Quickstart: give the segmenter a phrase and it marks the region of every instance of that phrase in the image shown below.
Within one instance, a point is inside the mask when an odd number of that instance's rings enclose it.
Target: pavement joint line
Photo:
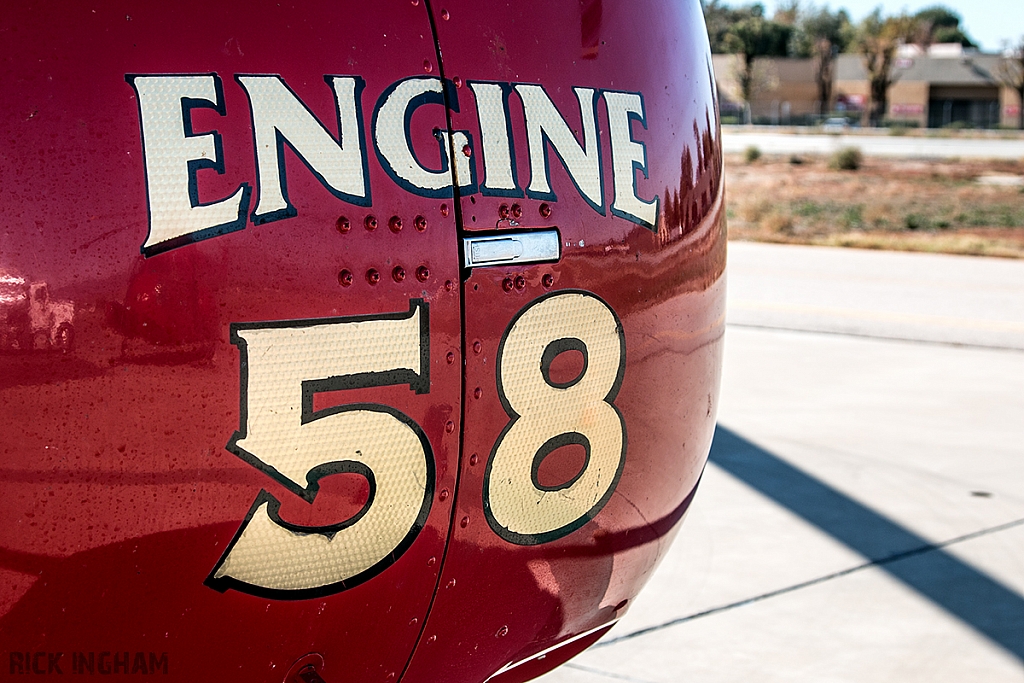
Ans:
[[[724,605],[715,607],[655,625],[640,629],[594,644],[590,649],[596,649],[612,645],[697,619],[744,606],[820,584],[874,567],[879,567],[912,557],[940,550],[963,542],[1020,526],[1024,526],[1024,517],[1012,521],[959,536],[934,544],[929,544],[897,553],[829,574]]]
[[[569,668],[613,679],[627,681],[631,683],[654,683],[650,681],[612,672],[608,672],[571,662],[562,665],[566,668]]]
[[[898,342],[969,349],[992,350],[1019,353],[1024,353],[1024,347],[993,345],[970,342],[960,342],[924,339],[832,330],[790,327],[749,323],[727,322],[727,327],[733,327],[759,330],[792,332],[810,334],[818,334],[865,339]]]
[[[928,314],[900,311],[872,310],[857,308],[788,303],[771,301],[749,300],[735,298],[730,300],[730,310],[735,310],[760,312],[767,311],[800,314],[823,315],[861,321],[911,323],[945,330],[957,328],[961,329],[980,330],[1024,334],[1024,324],[1018,321],[969,318],[958,316]]]

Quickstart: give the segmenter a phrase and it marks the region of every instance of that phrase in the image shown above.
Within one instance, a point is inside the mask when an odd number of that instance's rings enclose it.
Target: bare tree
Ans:
[[[912,41],[918,31],[919,23],[916,19],[905,14],[883,18],[880,7],[867,16],[858,27],[855,45],[862,58],[868,77],[870,94],[869,125],[874,126],[880,125],[887,109],[889,88],[898,77],[894,72],[894,66],[897,50],[900,45]]]
[[[1024,35],[1015,44],[1009,47],[999,65],[997,72],[998,80],[1005,86],[1015,91],[1018,96],[1018,128],[1024,131]]]
[[[811,7],[801,15],[793,41],[794,52],[800,56],[813,58],[818,98],[819,112],[823,114],[830,110],[834,80],[836,59],[839,53],[845,50],[852,37],[852,31],[847,13],[844,9],[833,13],[827,6],[819,8]]]
[[[742,64],[739,70],[738,79],[743,100],[748,112],[755,86],[755,62],[758,58],[768,56],[786,56],[792,28],[776,22],[767,20],[758,14],[736,22],[728,31],[725,40],[728,51],[741,56]]]

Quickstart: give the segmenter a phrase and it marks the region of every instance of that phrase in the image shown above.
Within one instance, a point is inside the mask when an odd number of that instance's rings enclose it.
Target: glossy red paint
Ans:
[[[0,653],[64,651],[68,670],[73,652],[164,652],[174,679],[278,681],[310,662],[328,682],[453,681],[519,681],[538,675],[591,643],[625,611],[665,552],[694,494],[709,449],[717,401],[724,316],[725,243],[720,140],[710,60],[699,4],[581,0],[532,4],[387,0],[377,3],[309,3],[293,8],[259,0],[241,7],[211,3],[119,4],[50,10],[20,6],[1,9],[0,78],[15,94],[0,101],[6,140],[0,187],[7,218],[0,245],[0,584]],[[370,496],[365,478],[347,473],[327,477],[313,506],[224,448],[240,423],[240,356],[230,337],[231,323],[402,313],[416,297],[430,305],[430,389],[422,395],[400,385],[319,393],[314,408],[367,401],[395,407],[420,424],[433,452],[435,479],[427,525],[394,564],[357,587],[313,599],[277,600],[203,585],[258,494],[264,490],[282,502],[281,517],[298,525],[328,524],[356,513]],[[616,311],[625,339],[625,369],[615,403],[627,427],[625,466],[612,496],[592,520],[563,538],[537,545],[515,545],[498,536],[484,518],[484,475],[493,447],[511,418],[497,395],[495,368],[500,343],[514,317],[538,298],[567,290],[592,291]],[[205,203],[226,197],[242,184],[257,185],[250,106],[234,74],[279,74],[332,134],[337,134],[333,96],[324,75],[360,75],[372,206],[360,207],[332,196],[291,152],[286,152],[287,188],[297,216],[239,230],[145,258],[147,199],[137,101],[125,74],[219,74],[225,111],[193,109],[192,130],[221,133],[225,172],[198,171],[199,196]],[[582,117],[573,86],[643,94],[647,126],[633,122],[631,136],[646,146],[647,174],[634,172],[639,198],[661,200],[656,232],[612,214],[613,178],[607,105],[599,98],[597,113],[602,155],[603,215],[584,199],[554,154],[550,154],[552,199],[464,192],[453,198],[418,196],[398,186],[375,156],[370,131],[375,101],[400,79],[425,75],[446,77],[460,106],[449,111],[450,129],[471,134],[465,153],[481,176],[480,126],[472,82],[540,83],[579,139]],[[459,270],[459,236],[514,228],[558,228],[563,254],[558,263]],[[435,130],[448,128],[444,106],[422,105],[409,122],[412,147],[425,167],[442,168]],[[513,95],[508,109],[520,189],[531,180],[523,104]],[[567,446],[543,463],[542,478],[568,480],[582,467],[580,453]],[[574,377],[580,361],[565,353],[551,373]]]
[[[281,681],[292,662],[310,652],[321,652],[328,680],[395,681],[419,636],[438,575],[453,502],[435,497],[425,529],[382,578],[321,599],[284,601],[210,589],[203,583],[262,489],[283,501],[282,516],[296,523],[344,519],[366,499],[365,480],[350,474],[330,477],[313,507],[224,448],[239,424],[239,351],[229,340],[233,322],[284,320],[408,311],[413,296],[430,304],[430,393],[419,395],[402,385],[318,395],[318,406],[365,401],[386,403],[414,418],[430,439],[436,466],[435,491],[455,488],[459,436],[445,431],[447,421],[461,422],[461,365],[445,363],[446,352],[461,353],[460,290],[443,286],[459,278],[454,215],[442,215],[439,200],[413,196],[396,186],[376,162],[369,164],[373,207],[357,207],[332,197],[290,151],[286,157],[289,194],[298,216],[245,229],[145,258],[139,252],[147,233],[147,202],[137,103],[124,74],[217,73],[223,83],[224,117],[209,109],[193,109],[193,130],[221,134],[226,172],[198,171],[199,192],[203,201],[219,200],[256,177],[249,104],[235,73],[278,73],[327,127],[337,133],[332,93],[324,74],[362,74],[367,121],[378,96],[396,80],[420,73],[437,56],[426,8],[403,1],[361,4],[357,13],[344,4],[116,3],[53,7],[14,3],[3,8],[2,81],[12,91],[0,104],[5,138],[0,193],[9,212],[0,241],[1,273],[48,285],[52,298],[74,302],[74,348],[65,354],[45,341],[0,351],[0,648],[4,672],[11,651],[64,651],[63,670],[70,674],[73,652],[167,652],[171,679],[196,681]],[[445,126],[444,107],[421,106],[412,124],[413,144],[427,164],[439,151],[432,129]],[[373,213],[385,226],[392,215],[411,228],[419,215],[424,229],[364,231],[364,217]],[[399,265],[410,273],[429,268],[429,278],[395,282],[389,274]],[[389,275],[370,286],[363,275],[371,268]],[[343,268],[357,274],[348,288],[338,284]],[[343,216],[355,227],[346,234],[336,228]]]
[[[466,230],[509,229],[505,206],[520,205],[522,227],[559,227],[564,251],[560,263],[521,267],[475,269],[464,285],[466,340],[482,350],[466,355],[465,433],[455,516],[470,523],[453,526],[440,585],[456,584],[438,592],[425,631],[438,640],[419,644],[405,681],[484,680],[501,665],[526,659],[561,641],[619,618],[660,560],[687,509],[706,460],[716,414],[724,314],[725,223],[722,203],[720,134],[703,20],[698,3],[608,2],[505,4],[499,8],[453,0],[442,3],[449,18],[435,17],[447,78],[540,83],[580,138],[580,108],[572,86],[643,93],[648,129],[633,123],[633,136],[646,144],[649,179],[636,172],[640,197],[662,199],[657,233],[623,219],[599,214],[586,203],[552,153],[551,185],[558,202],[473,195],[460,200]],[[628,437],[627,461],[613,496],[592,522],[568,536],[540,546],[515,546],[498,538],[481,515],[484,461],[509,418],[491,389],[475,399],[473,387],[494,387],[497,346],[512,317],[528,302],[551,291],[579,288],[599,294],[621,318],[626,340],[626,371],[616,402],[625,419]],[[529,183],[528,149],[522,107],[509,106],[521,187]],[[462,88],[463,112],[452,113],[452,127],[480,138],[469,88]],[[606,142],[602,150],[606,211],[612,195],[611,161]],[[607,112],[600,106],[598,127],[603,140],[608,132]],[[525,278],[526,289],[503,289],[505,279]],[[541,672],[525,667],[521,679],[511,670],[503,680],[523,680]],[[475,466],[466,454],[480,456]]]

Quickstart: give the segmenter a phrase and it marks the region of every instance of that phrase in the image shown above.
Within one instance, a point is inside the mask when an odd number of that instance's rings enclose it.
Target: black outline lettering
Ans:
[[[510,97],[514,90],[514,84],[509,82],[487,81],[468,81],[467,83],[477,105],[478,126],[481,134],[481,151],[484,181],[478,188],[480,193],[484,196],[493,196],[509,198],[523,198],[525,195],[518,178],[517,160],[510,114]],[[483,126],[480,120],[480,114],[479,99],[476,92],[473,88],[473,84],[494,85],[501,87],[506,133],[506,141],[509,153],[511,177],[515,189],[495,189],[487,186],[487,160],[483,142]]]
[[[285,522],[279,515],[281,503],[266,490],[261,490],[224,552],[204,582],[207,586],[222,593],[230,589],[261,597],[284,600],[297,600],[321,597],[347,590],[374,577],[396,562],[412,544],[425,526],[432,504],[436,475],[433,450],[425,433],[415,421],[397,409],[382,404],[360,403],[335,406],[317,411],[313,411],[313,396],[316,392],[407,384],[417,394],[429,394],[429,303],[421,299],[410,299],[408,312],[358,316],[262,322],[231,323],[231,343],[238,346],[240,355],[240,425],[226,446],[227,450],[272,478],[309,503],[313,502],[319,490],[319,480],[335,473],[356,473],[366,478],[370,486],[370,495],[366,504],[355,516],[334,525],[306,527]],[[217,573],[242,535],[255,513],[266,503],[268,516],[274,523],[295,533],[319,534],[331,539],[341,530],[353,525],[366,514],[375,499],[376,483],[372,471],[363,463],[347,460],[324,463],[306,472],[307,486],[303,488],[236,444],[246,436],[248,405],[248,362],[246,341],[237,332],[244,329],[299,328],[328,324],[388,320],[407,320],[418,313],[420,317],[420,375],[407,369],[336,376],[301,382],[302,424],[348,411],[365,410],[390,414],[411,428],[421,442],[426,462],[426,482],[423,503],[410,531],[390,553],[374,565],[357,575],[336,583],[305,589],[276,589],[253,585],[230,576],[216,577]]]
[[[195,108],[210,108],[222,116],[226,116],[226,106],[224,98],[222,81],[216,72],[203,74],[126,74],[125,79],[134,91],[137,104],[143,156],[143,167],[147,198],[147,237],[139,251],[147,258],[183,246],[244,229],[247,223],[247,217],[252,188],[248,183],[242,182],[239,187],[243,190],[239,203],[239,214],[236,220],[206,228],[145,247],[152,232],[152,214],[146,150],[147,146],[143,119],[141,98],[135,83],[135,78],[188,77],[209,77],[213,78],[217,101],[181,97],[182,117],[185,137],[196,137],[192,129],[191,110]],[[204,204],[199,202],[197,171],[204,168],[211,168],[221,175],[225,173],[225,165],[221,135],[216,129],[200,135],[213,135],[216,159],[194,159],[187,162],[189,178],[189,198],[192,207],[208,206],[225,201],[237,193],[237,189],[227,198]]]
[[[486,520],[493,531],[503,539],[517,545],[540,545],[554,541],[576,531],[594,518],[607,503],[615,491],[625,465],[628,441],[624,417],[613,402],[621,387],[626,365],[626,355],[625,336],[621,321],[616,312],[599,295],[583,290],[567,289],[548,293],[533,300],[519,311],[508,324],[499,344],[495,365],[496,385],[500,402],[510,419],[495,441],[488,458],[483,480],[483,506]],[[622,429],[622,447],[618,467],[606,492],[594,506],[578,519],[557,529],[542,534],[519,534],[499,525],[492,512],[489,497],[490,479],[493,461],[498,448],[511,428],[520,418],[507,400],[501,378],[501,370],[505,344],[511,331],[522,316],[536,305],[549,298],[568,294],[582,295],[596,299],[610,311],[615,321],[620,344],[620,360],[617,374],[608,393],[603,399],[618,415]],[[586,472],[584,467],[579,476]],[[534,463],[538,463],[535,454]]]
[[[578,432],[567,432],[552,437],[545,442],[535,454],[531,468],[531,480],[534,486],[539,490],[551,492],[568,488],[581,478],[589,465],[591,456],[591,447],[589,439],[584,435]],[[553,486],[544,486],[539,481],[539,470],[542,463],[551,453],[560,448],[569,445],[581,445],[585,450],[585,457],[584,464],[576,474],[567,481]]]
[[[346,133],[342,128],[341,110],[334,84],[335,79],[352,78],[355,84],[354,97],[357,125],[356,136],[359,144],[363,174],[364,196],[351,195],[334,188],[326,180],[284,136],[277,127],[273,125],[276,141],[278,173],[281,195],[286,204],[285,208],[263,214],[252,213],[251,220],[255,226],[297,216],[297,211],[288,196],[284,146],[287,146],[327,191],[340,200],[363,207],[372,205],[361,98],[366,81],[359,76],[324,75],[324,80],[331,88],[336,116],[338,132],[337,138],[327,129],[316,115],[279,74],[234,74],[234,79],[244,91],[249,102],[250,118],[258,191],[263,187],[263,180],[260,176],[259,149],[256,139],[256,124],[252,96],[241,78],[276,78],[281,84],[309,114],[311,119],[341,148]],[[258,198],[263,198],[258,192]]]
[[[641,104],[641,114],[631,111],[627,111],[627,132],[629,136],[629,141],[640,145],[643,152],[643,160],[642,164],[634,160],[632,164],[632,188],[633,196],[640,202],[646,204],[655,203],[655,219],[653,224],[648,224],[638,217],[624,212],[615,208],[615,195],[616,191],[614,170],[615,164],[615,150],[612,142],[611,125],[609,119],[609,152],[612,162],[612,169],[613,195],[610,204],[610,211],[613,216],[624,219],[648,229],[657,235],[658,227],[658,218],[660,214],[660,197],[656,194],[652,200],[642,200],[639,195],[636,172],[641,170],[645,179],[649,179],[647,147],[645,143],[632,137],[632,125],[633,121],[639,121],[645,130],[648,130],[646,118],[646,109],[643,94],[638,91],[623,91],[601,90],[600,98],[605,101],[606,113],[610,116],[610,112],[607,101],[604,97],[605,93],[626,94],[634,94],[639,96]]]
[[[582,380],[586,373],[589,365],[589,355],[588,350],[584,342],[577,338],[569,337],[554,340],[545,347],[541,361],[541,372],[545,382],[553,388],[564,389],[574,386]],[[555,358],[562,353],[573,350],[578,351],[583,355],[583,367],[578,376],[573,379],[563,383],[553,381],[550,376],[550,367]]]
[[[442,169],[438,170],[429,169],[422,164],[416,156],[410,137],[412,116],[419,107],[425,104],[438,104],[445,108],[445,88],[452,111],[459,112],[457,92],[452,82],[435,77],[414,76],[402,79],[392,84],[382,92],[375,104],[371,125],[371,134],[375,152],[381,167],[385,172],[398,186],[415,195],[431,198],[452,198],[454,194],[454,175],[450,172],[453,162],[450,158],[442,143],[441,158]],[[399,86],[409,81],[432,81],[441,84],[441,90],[436,92],[432,90],[420,94],[407,101],[404,113],[403,134],[409,153],[417,165],[425,172],[440,177],[447,173],[450,177],[447,185],[437,190],[422,188],[398,176],[390,162],[382,153],[378,141],[378,117],[381,107]]]
[[[526,198],[556,202],[557,198],[551,183],[551,166],[549,158],[549,150],[553,150],[560,163],[582,199],[601,216],[607,215],[604,206],[605,186],[598,105],[601,93],[600,89],[583,86],[572,86],[574,97],[579,101],[578,89],[593,91],[593,107],[595,134],[595,144],[598,163],[599,190],[601,205],[594,204],[581,189],[569,167],[549,137],[543,126],[540,126],[542,139],[541,143],[544,156],[544,172],[549,192],[532,192],[529,187],[533,182],[532,154],[530,158],[531,181],[525,188]],[[526,106],[519,91],[519,86],[526,85],[539,87],[572,134],[572,127],[551,99],[543,85],[535,83],[515,83],[514,88],[523,107],[527,138],[527,147],[529,155],[529,124]],[[589,156],[589,152],[584,147],[586,140],[582,108],[580,114],[580,133],[585,138],[581,144],[574,134],[573,137],[585,155]]]

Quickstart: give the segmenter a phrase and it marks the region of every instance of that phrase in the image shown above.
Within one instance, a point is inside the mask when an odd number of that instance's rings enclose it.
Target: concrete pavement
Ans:
[[[622,621],[594,647],[540,680],[549,683],[709,681],[951,681],[1024,682],[1024,261],[730,243],[730,309],[719,428],[701,487],[670,553]]]
[[[729,127],[723,130],[723,148],[726,153],[738,153],[750,146],[756,146],[766,154],[829,154],[844,147],[858,147],[865,155],[910,158],[949,158],[1024,159],[1024,139],[982,138],[951,138],[907,136],[896,136],[885,134],[854,133],[846,134],[783,133],[743,127]]]

